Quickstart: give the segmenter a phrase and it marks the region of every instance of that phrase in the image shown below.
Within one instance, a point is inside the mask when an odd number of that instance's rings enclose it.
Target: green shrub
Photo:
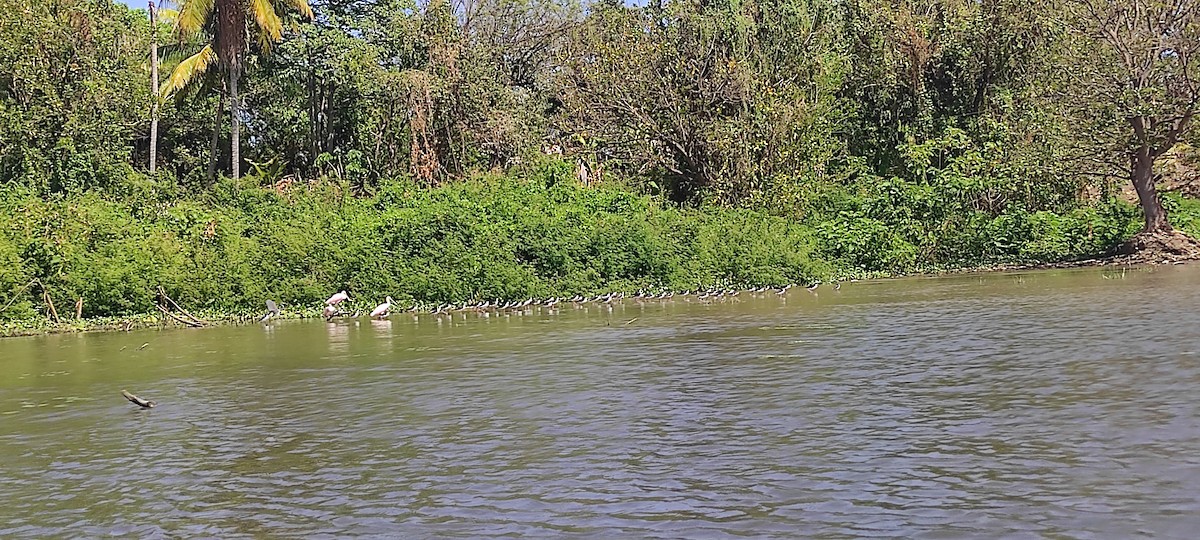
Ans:
[[[712,206],[685,209],[612,185],[578,187],[560,161],[549,160],[526,168],[527,177],[487,176],[432,189],[419,187],[404,178],[380,182],[372,198],[347,197],[347,185],[330,182],[299,186],[287,193],[224,180],[200,196],[181,198],[169,177],[128,183],[140,187],[112,200],[87,191],[42,198],[33,189],[10,186],[0,192],[0,291],[14,302],[0,317],[14,320],[36,316],[41,289],[19,289],[36,277],[57,301],[68,304],[81,297],[87,317],[152,312],[158,286],[188,308],[218,312],[256,311],[268,297],[288,306],[316,306],[332,292],[346,288],[362,306],[389,294],[402,302],[453,302],[594,294],[602,291],[807,283],[836,274],[893,273],[1006,260],[1047,261],[1101,254],[1136,229],[1138,210],[1124,203],[1105,203],[1054,213],[1013,207],[996,214],[964,207],[956,191],[900,179],[861,178],[852,184],[814,187],[797,217],[753,210]],[[1180,199],[1175,220],[1186,228],[1200,221],[1200,204]]]
[[[28,295],[20,295],[31,279],[23,264],[19,248],[4,232],[0,230],[0,320],[14,320],[32,317],[36,314],[33,308],[33,303],[28,299]]]

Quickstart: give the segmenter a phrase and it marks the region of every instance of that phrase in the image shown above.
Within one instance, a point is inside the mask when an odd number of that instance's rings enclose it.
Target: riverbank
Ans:
[[[749,296],[783,295],[813,285],[789,284],[782,287],[759,287],[752,289],[719,289],[688,291],[645,291],[635,292],[613,291],[592,297],[542,298],[500,303],[419,304],[395,306],[390,316],[435,315],[439,317],[472,314],[480,316],[505,315],[524,315],[585,307],[589,305],[675,301],[726,302]],[[121,332],[142,329],[174,329],[199,326],[205,327],[264,323],[265,312],[222,313],[206,312],[198,315],[202,325],[188,325],[161,314],[141,314],[133,316],[74,319],[58,322],[43,318],[0,322],[0,337],[15,337],[67,333],[116,331]],[[1109,267],[1125,269],[1147,266],[1185,264],[1186,260],[1164,260],[1148,261],[1138,257],[1116,255],[1108,257],[1040,264],[1000,264],[984,267],[965,267],[934,272],[926,272],[861,279],[852,277],[835,278],[831,281],[817,284],[811,291],[818,292],[841,287],[842,282],[851,283],[880,279],[888,280],[920,276],[933,277],[972,273],[990,273]],[[267,320],[307,320],[323,318],[321,310],[310,306],[285,309]],[[366,319],[370,306],[362,302],[353,302],[330,320]]]
[[[116,197],[87,192],[48,200],[13,188],[0,192],[0,333],[4,335],[160,325],[155,305],[158,288],[204,320],[234,322],[258,319],[268,298],[299,315],[315,316],[327,295],[345,288],[365,311],[389,294],[404,306],[458,305],[652,291],[738,290],[833,281],[986,269],[1029,268],[1090,260],[1115,248],[1137,229],[1137,208],[1116,201],[1033,213],[1017,208],[997,214],[973,210],[959,201],[906,200],[893,182],[885,191],[868,185],[831,186],[813,190],[821,196],[789,213],[714,206],[681,207],[616,184],[581,187],[564,163],[549,162],[511,176],[487,176],[428,190],[402,181],[385,184],[369,196],[351,196],[344,185],[322,182],[277,189],[226,181],[200,196],[183,196],[172,186],[151,186]],[[1176,197],[1172,202],[1176,222],[1186,229],[1200,223],[1200,203]]]

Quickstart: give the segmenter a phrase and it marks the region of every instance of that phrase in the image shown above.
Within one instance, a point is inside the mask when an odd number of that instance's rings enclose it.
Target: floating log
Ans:
[[[144,399],[131,393],[126,390],[122,390],[122,395],[130,402],[143,408],[153,408],[158,404],[154,401]]]

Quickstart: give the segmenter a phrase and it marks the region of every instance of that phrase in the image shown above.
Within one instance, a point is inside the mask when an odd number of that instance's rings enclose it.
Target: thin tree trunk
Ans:
[[[239,114],[238,81],[238,66],[236,62],[229,70],[230,101],[231,119],[231,159],[232,177],[236,182],[240,177],[240,158],[239,135],[239,123],[238,118]]]
[[[156,171],[157,151],[159,96],[157,38],[157,12],[154,0],[149,0],[150,32],[150,58],[152,101],[149,159],[149,172],[153,175]]]
[[[210,187],[215,183],[216,173],[216,169],[218,158],[218,147],[223,105],[223,100],[218,92],[218,98],[216,103],[213,127],[213,132],[209,148],[209,163],[206,177]]]
[[[309,113],[310,131],[310,159],[314,161],[320,152],[320,147],[319,142],[320,138],[319,129],[319,114],[316,96],[316,76],[314,70],[310,69],[308,80]]]
[[[1143,232],[1149,233],[1160,232],[1171,232],[1173,228],[1167,219],[1167,214],[1158,197],[1153,171],[1154,158],[1149,147],[1144,146],[1134,154],[1132,168],[1132,180],[1144,213],[1144,225]]]

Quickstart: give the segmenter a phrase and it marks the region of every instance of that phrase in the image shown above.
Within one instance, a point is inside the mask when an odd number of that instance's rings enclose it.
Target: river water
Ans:
[[[279,322],[269,325],[0,339],[0,537],[459,537],[730,538],[863,537],[952,538],[970,537],[1195,538],[1200,516],[1200,265],[1128,270],[1110,269],[975,275],[849,283],[841,287],[702,302],[693,298],[488,316],[465,314],[451,320],[397,313],[390,321]],[[123,388],[161,403],[143,411],[121,399]]]

